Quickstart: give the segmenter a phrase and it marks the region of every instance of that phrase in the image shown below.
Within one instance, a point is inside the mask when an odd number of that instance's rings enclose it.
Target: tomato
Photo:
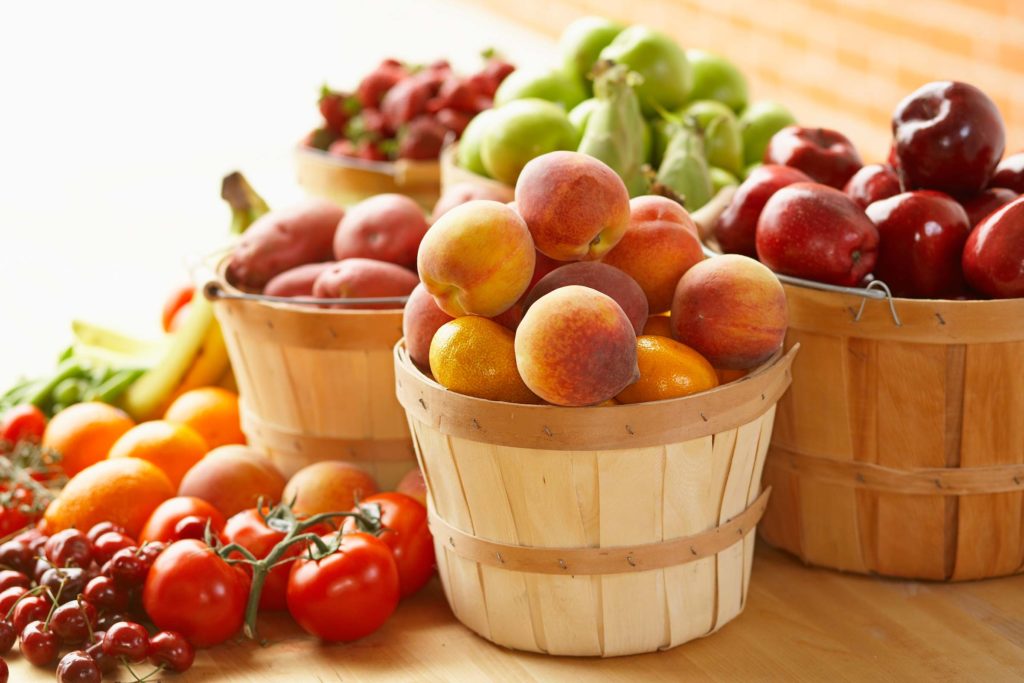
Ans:
[[[165,332],[171,332],[174,328],[174,320],[178,311],[190,303],[194,295],[194,286],[190,284],[181,284],[171,290],[163,306],[161,319],[162,327]]]
[[[391,548],[399,572],[401,597],[405,598],[415,593],[426,584],[433,575],[436,564],[432,536],[427,525],[427,516],[425,507],[412,497],[396,492],[388,492],[373,495],[360,502],[355,511],[368,512],[367,508],[379,506],[379,518],[384,529],[378,537]],[[344,532],[357,530],[354,518],[347,518],[343,527]],[[371,516],[378,516],[375,509]]]
[[[4,414],[0,429],[0,438],[11,443],[16,443],[23,440],[39,442],[42,438],[47,422],[46,417],[39,408],[31,404],[21,404],[10,409]]]
[[[215,551],[204,543],[193,538],[174,542],[156,557],[145,581],[142,598],[146,613],[159,629],[179,632],[196,647],[209,647],[225,641],[237,632],[242,625],[249,589],[249,578],[241,568],[227,564]]]
[[[13,484],[13,489],[8,490],[5,485],[2,490],[3,497],[7,498],[0,506],[0,537],[5,537],[27,526],[35,521],[34,516],[25,511],[32,508],[34,493],[20,484]]]
[[[342,535],[339,550],[318,561],[302,557],[295,562],[290,573],[287,590],[288,611],[304,630],[326,641],[352,641],[373,633],[391,616],[399,601],[399,575],[392,552],[384,542],[363,532]],[[328,542],[335,540],[333,534],[323,538]]]
[[[248,550],[258,559],[263,559],[285,537],[285,533],[269,528],[263,520],[255,507],[238,513],[228,519],[223,531],[223,536],[226,544],[237,544]],[[292,562],[288,562],[273,568],[266,577],[261,594],[259,608],[266,610],[282,610],[286,608],[286,590]],[[286,557],[291,557],[299,554],[303,548],[301,544],[295,544],[285,553]],[[232,557],[241,557],[241,553],[235,553]]]
[[[212,532],[215,536],[220,534],[225,524],[225,519],[218,509],[206,501],[196,497],[178,496],[167,500],[160,504],[149,517],[139,536],[139,542],[159,541],[168,542],[190,538],[202,539],[208,520]]]

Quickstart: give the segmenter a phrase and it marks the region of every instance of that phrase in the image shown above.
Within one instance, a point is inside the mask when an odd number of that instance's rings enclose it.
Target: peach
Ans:
[[[320,274],[334,265],[334,262],[328,261],[300,265],[277,275],[270,280],[265,287],[263,293],[267,295],[287,297],[312,296],[314,283]]]
[[[628,227],[630,215],[629,194],[621,178],[609,167],[601,161],[582,153],[562,151],[539,156],[526,164],[516,184],[515,197],[517,208],[528,226],[538,250],[551,258],[564,261],[597,260],[616,245]]]
[[[314,463],[301,469],[292,476],[285,487],[282,498],[287,501],[294,501],[292,506],[295,514],[312,515],[329,512],[343,512],[351,510],[357,501],[377,493],[378,487],[373,477],[361,468],[351,463],[331,460]]]
[[[536,256],[534,272],[529,285],[528,291],[533,289],[537,282],[538,282],[549,273],[559,267],[566,264],[566,262],[553,259],[537,251]]]
[[[268,504],[274,504],[282,499],[282,493],[286,482],[279,470],[261,453],[246,446],[227,445],[213,449],[186,473],[178,488],[178,495],[200,498],[212,504],[226,517],[256,506],[259,499]]]
[[[415,273],[405,268],[389,262],[363,258],[350,258],[338,262],[322,272],[315,280],[313,286],[313,295],[318,298],[378,298],[408,296],[415,288],[419,281]],[[390,303],[377,304],[336,304],[336,308],[381,309],[401,308],[402,304]]]
[[[488,317],[497,316],[511,307],[524,294],[534,272],[536,252],[527,225],[515,210],[501,203],[489,200],[472,200],[445,213],[428,231],[421,244],[418,256],[418,270],[424,284],[442,310],[453,317],[473,314]]]
[[[373,196],[349,208],[339,223],[333,241],[334,256],[338,260],[353,258],[364,258],[380,260],[411,268],[415,266],[418,247],[428,228],[428,224],[424,212],[414,200],[402,194],[386,193]]]
[[[523,303],[524,315],[538,299],[556,289],[570,285],[578,285],[596,290],[609,296],[618,303],[629,319],[637,335],[641,334],[648,317],[648,303],[644,292],[633,278],[617,268],[599,262],[577,262],[560,266],[541,279],[528,294]]]
[[[454,207],[475,199],[482,199],[498,201],[503,203],[508,202],[513,198],[514,194],[510,187],[496,183],[460,182],[445,188],[433,209],[431,221],[436,222],[443,214]]]
[[[418,466],[405,474],[396,486],[396,491],[409,496],[417,500],[426,507],[427,491],[424,477]]]
[[[690,267],[704,259],[695,224],[683,207],[673,200],[658,196],[644,196],[631,199],[629,226],[619,243],[606,254],[602,261],[623,271],[635,279],[647,297],[650,313],[655,314],[670,310],[677,282]]]
[[[672,304],[671,321],[675,338],[699,352],[716,368],[724,370],[744,370],[758,366],[772,356],[782,345],[787,327],[788,317],[785,293],[778,279],[766,266],[751,258],[738,255],[724,255],[708,259],[692,267],[679,281]]]
[[[501,325],[512,332],[516,331],[524,313],[524,298],[518,301],[511,307],[502,313],[490,319]]]
[[[416,287],[411,294],[405,306],[403,317],[403,333],[407,351],[412,361],[422,368],[429,368],[429,349],[431,341],[438,328],[453,318],[440,309],[433,298],[421,282]]]
[[[610,297],[593,289],[569,284],[539,298],[526,312],[515,336],[516,365],[524,381],[531,390],[549,403],[565,406],[582,406],[599,404],[615,396],[639,378],[637,358],[636,335],[632,324],[620,306]]]

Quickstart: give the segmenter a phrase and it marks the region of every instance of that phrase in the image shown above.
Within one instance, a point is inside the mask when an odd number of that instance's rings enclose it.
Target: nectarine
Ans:
[[[637,335],[641,334],[648,317],[648,302],[644,292],[634,279],[620,269],[599,262],[577,262],[560,266],[541,279],[526,296],[523,303],[524,315],[538,299],[556,289],[570,285],[578,285],[596,290],[609,296],[618,303],[629,319]]]
[[[211,451],[185,474],[178,489],[178,496],[192,496],[208,501],[227,518],[242,510],[256,506],[259,499],[268,505],[280,501],[286,480],[273,464],[261,453],[246,446],[229,445],[216,448]]]
[[[369,473],[352,463],[331,460],[319,462],[306,466],[294,474],[284,488],[283,499],[291,503],[295,513],[302,515],[313,515],[321,513],[350,510],[356,502],[376,493],[378,489],[377,483]]]

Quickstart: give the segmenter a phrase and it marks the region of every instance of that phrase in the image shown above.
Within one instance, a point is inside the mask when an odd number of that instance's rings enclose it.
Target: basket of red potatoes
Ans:
[[[710,633],[742,611],[756,524],[768,499],[759,479],[777,400],[786,389],[792,356],[780,352],[787,321],[785,296],[775,275],[755,260],[735,255],[705,259],[690,216],[675,200],[657,196],[630,197],[623,180],[604,163],[586,154],[564,151],[542,155],[527,163],[518,179],[512,204],[478,198],[453,207],[436,219],[421,242],[416,263],[422,283],[412,294],[404,313],[404,342],[395,347],[396,393],[407,412],[430,497],[430,519],[442,582],[456,617],[482,636],[507,647],[553,654],[614,656],[663,649]]]
[[[892,116],[893,141],[886,163],[864,165],[851,142],[835,130],[788,127],[771,138],[761,167],[748,176],[714,226],[716,241],[724,251],[755,256],[784,279],[791,320],[786,345],[802,345],[792,388],[780,405],[765,477],[786,503],[770,507],[761,529],[766,539],[811,563],[845,570],[938,580],[974,579],[1020,572],[1023,547],[1015,512],[1007,515],[1002,501],[1023,490],[1024,441],[1020,440],[1020,398],[1024,393],[1024,326],[1024,196],[1024,152],[1004,157],[1006,135],[999,111],[988,95],[968,83],[945,81],[926,84],[900,101]]]

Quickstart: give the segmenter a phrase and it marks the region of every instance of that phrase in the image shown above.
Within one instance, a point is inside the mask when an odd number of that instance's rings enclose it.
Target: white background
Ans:
[[[319,121],[315,103],[321,83],[350,88],[385,55],[423,62],[444,56],[467,69],[477,66],[479,50],[494,45],[518,63],[543,64],[553,59],[553,43],[468,5],[436,0],[355,0],[275,2],[208,0],[155,3],[121,0],[114,2],[5,2],[0,5],[0,392],[17,376],[47,372],[54,366],[56,354],[70,341],[69,321],[77,316],[142,334],[158,335],[160,308],[168,290],[186,277],[186,261],[223,244],[230,215],[218,196],[221,177],[240,169],[273,206],[299,198],[290,154],[296,141]]]

